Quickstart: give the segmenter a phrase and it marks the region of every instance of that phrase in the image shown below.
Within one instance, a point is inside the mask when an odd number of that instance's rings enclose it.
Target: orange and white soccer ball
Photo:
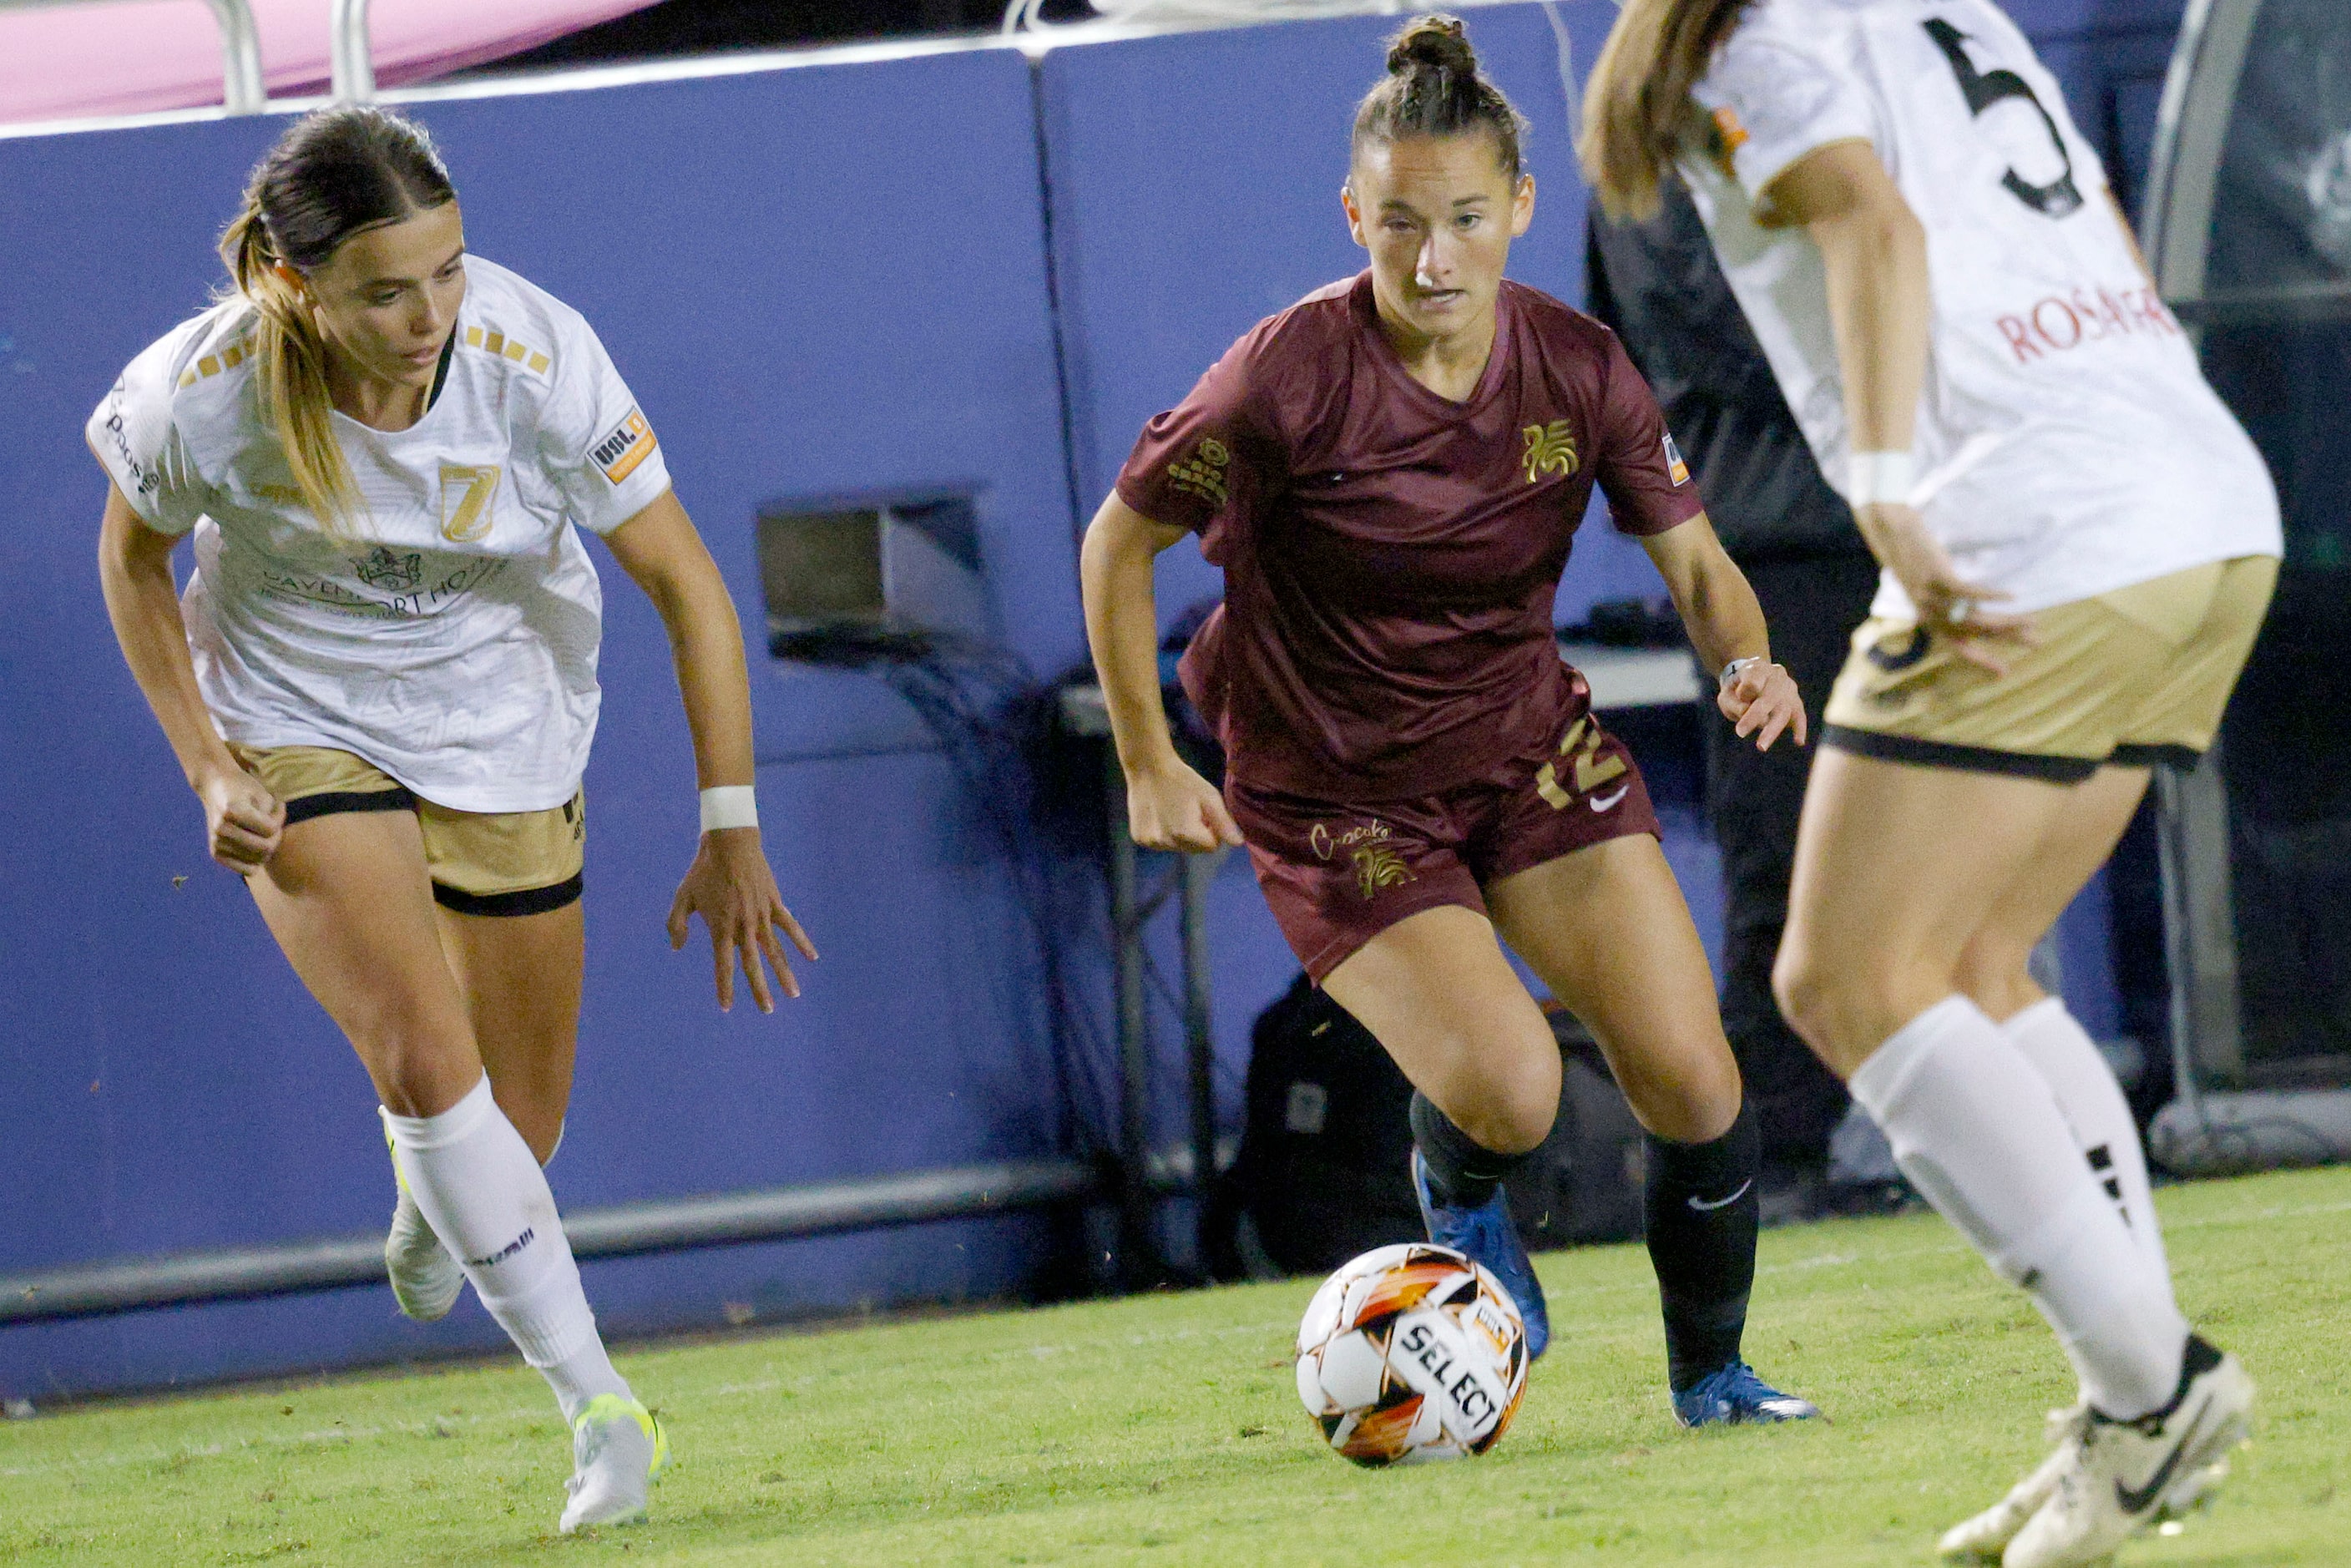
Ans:
[[[1501,1439],[1523,1396],[1529,1365],[1524,1327],[1516,1304],[1491,1272],[1454,1249],[1428,1243],[1385,1246],[1360,1256],[1333,1273],[1313,1296],[1300,1329],[1296,1369],[1299,1396],[1333,1448],[1349,1460],[1373,1467],[1481,1454]]]

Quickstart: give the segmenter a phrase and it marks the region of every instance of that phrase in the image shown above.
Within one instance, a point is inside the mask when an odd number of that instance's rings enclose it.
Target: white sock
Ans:
[[[2151,1194],[2151,1185],[2135,1119],[2105,1059],[2058,997],[2050,997],[2010,1017],[2001,1028],[2047,1082],[2074,1136],[2110,1198],[2122,1214],[2154,1278],[2168,1295],[2173,1287]]]
[[[553,1387],[569,1422],[599,1393],[630,1394],[605,1354],[546,1178],[523,1139],[496,1105],[486,1075],[456,1105],[434,1117],[411,1118],[382,1112],[404,1179],[428,1222],[459,1261],[485,1306]]]
[[[2168,1292],[2149,1289],[2143,1255],[2081,1153],[2048,1085],[1997,1024],[1965,997],[1953,996],[1926,1009],[1886,1040],[1850,1078],[1849,1089],[1885,1131],[1903,1173],[2003,1278],[2025,1290],[2056,1333],[2093,1405],[2108,1416],[2127,1420],[2163,1407],[2176,1392],[2188,1331]]]

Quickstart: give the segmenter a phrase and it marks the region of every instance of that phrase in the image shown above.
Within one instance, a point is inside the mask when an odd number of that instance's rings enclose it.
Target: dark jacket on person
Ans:
[[[1686,189],[1669,175],[1661,186],[1662,209],[1654,219],[1614,224],[1594,207],[1588,228],[1588,292],[1591,313],[1615,329],[1663,408],[1668,427],[1693,468],[1711,520],[1730,556],[1742,566],[1771,560],[1867,553],[1844,502],[1825,483],[1760,346],[1717,262],[1708,235]]]

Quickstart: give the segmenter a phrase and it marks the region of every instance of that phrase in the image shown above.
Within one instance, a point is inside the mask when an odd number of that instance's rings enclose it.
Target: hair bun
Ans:
[[[1464,24],[1457,17],[1434,12],[1415,19],[1392,42],[1386,60],[1389,73],[1403,77],[1423,67],[1442,68],[1465,78],[1474,78],[1478,71],[1477,57],[1465,35]]]

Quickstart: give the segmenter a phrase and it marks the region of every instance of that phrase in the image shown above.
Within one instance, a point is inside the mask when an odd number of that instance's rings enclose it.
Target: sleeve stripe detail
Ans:
[[[552,362],[548,353],[508,337],[500,329],[474,325],[464,329],[463,340],[466,347],[479,350],[514,363],[527,366],[532,372],[545,375]]]
[[[205,355],[182,374],[176,385],[180,389],[184,389],[221,372],[225,369],[234,369],[248,358],[246,340],[240,339],[230,342],[220,353]]]

